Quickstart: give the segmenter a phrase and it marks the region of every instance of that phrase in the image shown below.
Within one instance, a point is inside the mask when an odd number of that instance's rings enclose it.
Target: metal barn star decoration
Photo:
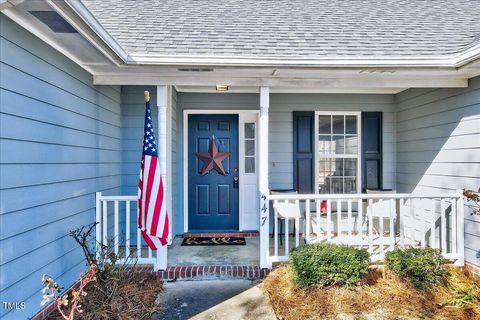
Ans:
[[[225,170],[221,162],[230,156],[230,152],[219,152],[217,145],[215,142],[215,137],[212,137],[208,152],[204,152],[196,153],[195,154],[198,158],[204,162],[204,166],[201,172],[201,176],[203,176],[210,172],[213,168],[219,173],[226,176]]]

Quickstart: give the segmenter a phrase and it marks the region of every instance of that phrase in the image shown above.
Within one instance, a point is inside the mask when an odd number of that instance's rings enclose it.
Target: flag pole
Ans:
[[[145,102],[149,102],[150,100],[150,94],[148,90],[145,90],[144,93],[144,98]]]

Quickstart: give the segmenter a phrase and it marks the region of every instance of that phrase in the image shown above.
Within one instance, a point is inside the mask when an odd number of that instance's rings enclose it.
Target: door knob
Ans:
[[[239,177],[238,176],[234,176],[233,179],[233,186],[234,188],[238,188]]]

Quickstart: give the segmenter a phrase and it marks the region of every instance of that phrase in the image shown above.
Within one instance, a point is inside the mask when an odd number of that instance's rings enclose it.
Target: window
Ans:
[[[317,149],[318,175],[317,186],[318,184],[318,193],[323,193],[327,194],[332,193],[342,194],[349,193],[357,193],[359,185],[359,169],[360,161],[359,157],[360,153],[359,142],[359,114],[351,113],[322,113],[317,113]]]
[[[244,141],[245,145],[245,157],[244,161],[245,165],[245,173],[255,173],[255,123],[251,122],[247,122],[245,125],[245,137]]]

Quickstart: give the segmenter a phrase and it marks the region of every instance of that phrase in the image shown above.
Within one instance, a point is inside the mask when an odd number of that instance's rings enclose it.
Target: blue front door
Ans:
[[[189,231],[239,230],[239,208],[238,203],[239,199],[238,176],[239,163],[238,144],[238,115],[189,115],[188,121],[188,218]]]

